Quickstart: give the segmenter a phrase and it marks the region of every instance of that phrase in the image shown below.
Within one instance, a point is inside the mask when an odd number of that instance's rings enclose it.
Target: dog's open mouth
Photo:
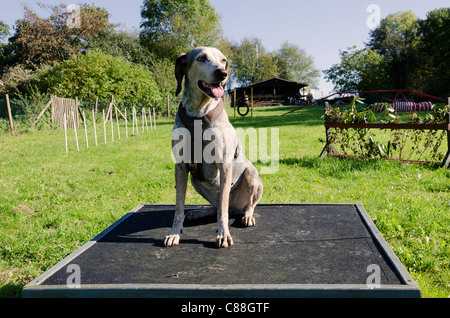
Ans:
[[[207,83],[203,81],[199,81],[198,84],[199,88],[209,96],[213,98],[220,98],[223,96],[224,92],[224,87],[220,84],[222,83],[211,84],[207,84]]]

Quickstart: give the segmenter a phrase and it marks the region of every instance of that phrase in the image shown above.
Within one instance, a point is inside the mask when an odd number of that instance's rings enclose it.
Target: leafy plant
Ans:
[[[109,55],[99,51],[89,51],[85,54],[82,54],[60,63],[57,63],[51,68],[38,73],[36,82],[43,91],[48,93],[66,97],[93,100],[97,97],[100,99],[110,99],[112,94],[116,100],[143,101],[154,101],[160,99],[159,90],[153,75],[148,69],[143,66],[128,62],[122,58]]]
[[[327,130],[328,138],[328,142],[332,144],[339,144],[341,152],[345,155],[355,155],[368,158],[407,159],[421,160],[426,158],[430,161],[442,161],[444,155],[441,150],[442,143],[447,131],[414,129],[410,130],[398,130],[392,129],[386,140],[386,129],[380,129],[384,135],[377,139],[374,133],[370,133],[368,128],[331,128]],[[402,119],[395,111],[389,103],[370,105],[359,112],[355,103],[362,103],[361,98],[355,97],[351,103],[349,109],[341,111],[338,107],[334,108],[330,107],[326,108],[324,116],[325,123],[337,123],[352,124],[376,122],[385,123],[402,123]],[[422,116],[417,112],[415,112],[407,118],[406,123],[419,124],[438,124],[447,123],[449,114],[449,105],[442,108],[433,105],[431,111]],[[373,111],[384,109],[377,118]]]

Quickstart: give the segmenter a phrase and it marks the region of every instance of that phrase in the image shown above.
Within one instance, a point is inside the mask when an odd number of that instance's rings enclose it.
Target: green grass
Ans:
[[[112,143],[109,125],[107,145],[104,144],[102,126],[98,127],[99,144],[96,148],[91,131],[89,143],[90,148],[86,149],[83,127],[78,130],[80,152],[76,150],[73,130],[69,134],[69,154],[65,153],[64,132],[57,130],[32,131],[15,136],[0,135],[0,293],[2,297],[20,296],[23,286],[75,250],[140,203],[175,203],[174,167],[171,158],[170,134],[173,122],[169,120],[160,120],[156,131],[143,133],[139,136],[126,138],[123,125],[120,139]],[[311,202],[318,203],[361,202],[384,237],[420,287],[424,297],[448,297],[450,293],[449,243],[450,239],[450,170],[406,163],[355,159],[317,158],[324,145],[318,140],[325,137],[321,107],[312,106],[284,117],[278,116],[292,107],[275,107],[255,109],[254,119],[239,117],[233,120],[233,109],[227,109],[234,127],[279,128],[280,164],[276,173],[263,175],[264,193],[261,202]],[[189,186],[187,196],[187,203],[205,203],[203,199]],[[261,168],[264,164],[257,162],[256,167]]]

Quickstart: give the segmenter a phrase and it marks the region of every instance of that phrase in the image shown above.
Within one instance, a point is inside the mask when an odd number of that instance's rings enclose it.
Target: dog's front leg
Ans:
[[[220,166],[220,182],[221,188],[219,207],[217,212],[218,224],[218,234],[216,240],[216,245],[219,247],[227,247],[233,245],[233,241],[229,231],[229,212],[228,214],[229,206],[229,199],[231,187],[232,171],[232,163],[222,163]]]
[[[178,245],[183,227],[184,217],[185,217],[184,210],[185,199],[188,179],[188,170],[186,164],[180,163],[181,164],[176,164],[175,169],[176,191],[176,208],[172,228],[169,234],[165,237],[164,242],[164,246],[168,247],[171,246]]]

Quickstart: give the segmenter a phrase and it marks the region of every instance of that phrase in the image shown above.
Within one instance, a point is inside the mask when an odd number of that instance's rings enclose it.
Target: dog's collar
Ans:
[[[204,130],[208,127],[219,117],[222,112],[223,108],[224,110],[224,105],[222,100],[220,100],[219,104],[213,109],[204,116],[198,118],[189,116],[186,112],[185,108],[183,106],[181,102],[179,106],[178,113],[179,117],[184,126],[189,130],[193,129],[194,127],[194,121],[197,120],[201,120],[202,122],[202,130]]]

